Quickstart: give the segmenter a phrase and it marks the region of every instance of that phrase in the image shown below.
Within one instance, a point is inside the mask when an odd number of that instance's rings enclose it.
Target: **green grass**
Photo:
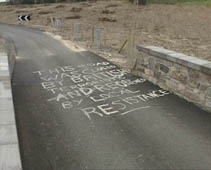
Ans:
[[[211,0],[148,0],[148,3],[153,3],[168,4],[185,4],[196,5],[200,5],[211,6]]]

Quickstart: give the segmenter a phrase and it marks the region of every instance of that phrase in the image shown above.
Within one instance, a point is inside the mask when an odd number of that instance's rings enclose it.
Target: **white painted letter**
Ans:
[[[102,114],[98,112],[96,112],[96,108],[92,107],[88,107],[88,108],[81,109],[86,116],[91,120],[90,114],[96,114],[102,117],[103,117],[103,114]]]
[[[65,101],[67,102],[62,103],[62,107],[65,109],[71,109],[73,106],[71,102],[69,101]]]
[[[44,89],[48,89],[55,88],[55,86],[54,82],[45,82],[41,83],[41,84]]]
[[[114,111],[112,111],[113,108],[108,106],[110,105],[108,104],[102,104],[104,105],[97,106],[104,114],[109,115],[114,114],[120,112],[116,110]]]
[[[92,92],[93,94],[93,90],[90,88],[80,88],[79,90],[85,95],[87,96],[91,94]]]

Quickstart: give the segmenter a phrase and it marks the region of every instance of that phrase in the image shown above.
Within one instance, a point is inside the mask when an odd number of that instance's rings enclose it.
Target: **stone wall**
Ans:
[[[11,38],[7,37],[3,39],[5,40],[5,46],[7,53],[8,57],[9,67],[10,78],[12,79],[13,69],[14,71],[15,64],[17,53],[16,47],[14,42]]]
[[[187,56],[183,54],[157,47],[151,46],[142,46],[137,46],[138,54],[136,62],[133,70],[131,71],[135,74],[141,76],[155,84],[156,84],[165,89],[170,91],[187,100],[196,104],[205,110],[211,111],[211,62],[199,59],[195,57]]]
[[[11,84],[11,78],[10,74],[12,73],[14,66],[14,56],[11,62],[12,68],[9,67],[9,59],[8,55],[4,52],[5,50],[2,43],[0,47],[0,170],[22,170],[21,158],[20,157],[19,143],[17,133],[17,129],[13,104],[13,102]],[[1,39],[0,37],[0,41],[3,42]]]

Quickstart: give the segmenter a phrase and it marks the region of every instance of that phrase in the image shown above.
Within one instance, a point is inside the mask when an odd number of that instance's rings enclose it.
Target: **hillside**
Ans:
[[[81,23],[82,36],[84,36],[84,40],[90,40],[92,28],[94,26],[101,29],[102,42],[103,46],[108,46],[111,51],[118,51],[128,35],[131,29],[135,31],[135,44],[143,44],[161,46],[165,48],[173,50],[208,60],[211,60],[211,54],[210,50],[211,44],[211,8],[204,6],[178,4],[174,5],[152,4],[137,7],[126,2],[116,0],[118,1],[104,1],[92,2],[68,3],[37,5],[12,5],[14,6],[4,5],[0,5],[0,22],[16,24],[20,24],[17,19],[17,16],[23,14],[31,14],[32,20],[26,25],[41,25],[49,28],[52,27],[51,18],[60,18],[62,21],[62,30],[65,34],[66,37],[72,38],[73,35],[74,23]]]

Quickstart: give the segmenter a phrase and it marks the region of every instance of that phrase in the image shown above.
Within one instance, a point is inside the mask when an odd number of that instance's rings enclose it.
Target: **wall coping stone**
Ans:
[[[211,75],[211,62],[206,60],[200,59],[196,57],[190,56],[188,56],[184,54],[162,48],[161,47],[151,46],[138,45],[137,48],[138,51],[146,53],[159,58],[173,62],[195,70],[203,72]]]

